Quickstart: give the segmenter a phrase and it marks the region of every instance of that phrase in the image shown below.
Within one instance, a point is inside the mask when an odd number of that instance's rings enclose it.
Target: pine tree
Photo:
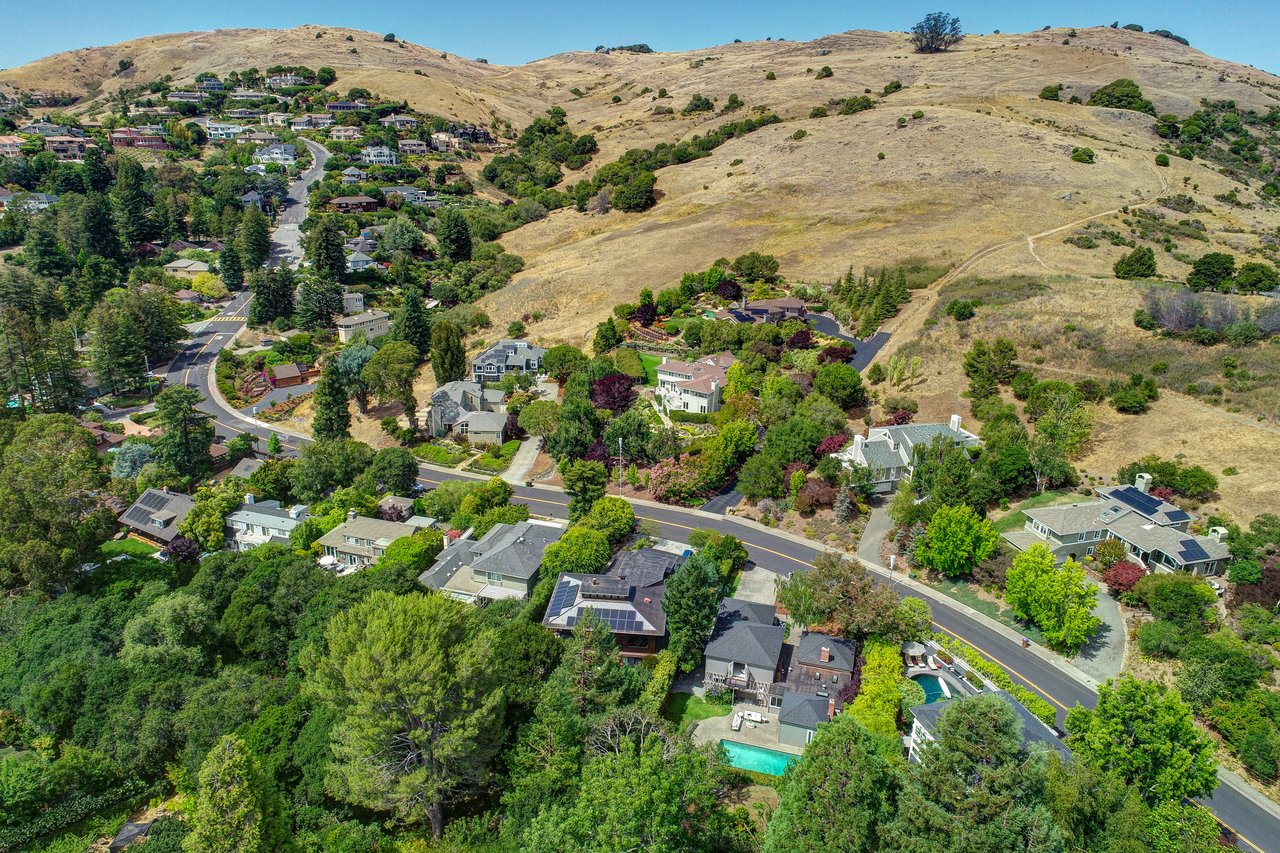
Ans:
[[[95,147],[86,150],[83,158],[82,173],[89,192],[103,193],[110,187],[112,178],[109,170],[106,165],[104,152],[99,148]]]
[[[431,332],[431,354],[432,366],[438,386],[449,382],[463,379],[466,374],[465,352],[462,345],[462,333],[458,325],[450,321],[441,320],[432,325]]]
[[[466,219],[460,211],[448,209],[440,213],[436,235],[440,255],[450,261],[457,262],[470,260],[472,255],[472,240],[469,226]]]
[[[270,256],[270,239],[266,217],[254,206],[250,206],[241,217],[237,232],[237,247],[245,270],[259,270]]]
[[[269,437],[267,443],[267,452],[273,456],[279,455],[282,451],[283,447],[279,434],[272,432]]]
[[[420,352],[429,352],[431,348],[431,326],[427,318],[419,290],[413,284],[405,287],[403,306],[394,323],[393,332],[396,338],[411,343]]]
[[[94,192],[86,196],[80,208],[80,224],[86,253],[114,261],[121,259],[121,243],[113,222],[111,205],[109,199],[101,193]]]
[[[219,254],[218,266],[220,275],[225,285],[231,290],[239,290],[244,284],[244,273],[239,254],[233,244],[227,243]]]
[[[142,345],[128,313],[120,307],[105,302],[98,305],[89,318],[89,330],[92,342],[90,354],[92,371],[100,383],[111,388],[114,393],[139,387],[145,382],[146,374]]]
[[[335,317],[342,313],[342,286],[335,280],[323,275],[307,276],[299,287],[295,321],[299,328],[310,331],[331,327]]]
[[[23,254],[26,259],[27,268],[38,275],[54,277],[65,276],[70,270],[72,263],[58,241],[54,218],[50,215],[43,215],[35,218],[28,229],[23,247]]]
[[[324,369],[320,380],[317,384],[313,398],[314,412],[312,425],[313,437],[316,441],[341,440],[350,437],[349,430],[351,419],[346,392],[336,363],[331,361]]]
[[[199,772],[199,785],[195,798],[195,809],[190,820],[191,833],[181,841],[184,853],[270,853],[291,848],[288,831],[281,817],[279,802],[269,778],[263,771],[257,760],[239,736],[232,734],[219,739],[206,756]]]
[[[111,195],[117,228],[123,241],[130,246],[149,239],[153,234],[150,215],[152,200],[148,195],[145,185],[146,176],[143,168],[137,160],[127,156],[117,156],[115,183]]]
[[[251,324],[258,325],[270,323],[281,317],[290,318],[294,311],[294,276],[292,270],[286,267],[264,270],[259,270],[251,277],[251,285],[254,295],[249,307],[248,317]]]
[[[215,438],[215,429],[209,416],[198,410],[197,405],[204,400],[199,391],[181,386],[172,386],[159,394],[156,399],[157,421],[162,430],[161,437],[154,442],[158,460],[172,466],[181,476],[193,478],[204,475],[210,470],[212,462],[209,449]]]
[[[308,241],[307,255],[313,269],[317,276],[336,280],[347,271],[347,265],[343,237],[336,221],[332,216],[325,216],[313,230]]]

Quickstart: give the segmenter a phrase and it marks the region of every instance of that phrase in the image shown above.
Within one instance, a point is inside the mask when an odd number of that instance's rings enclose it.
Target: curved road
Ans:
[[[910,593],[929,595],[936,629],[964,640],[1006,671],[1018,683],[1040,695],[1056,707],[1060,726],[1067,710],[1077,705],[1092,707],[1097,700],[1093,683],[1073,668],[1064,668],[1040,648],[1022,649],[1015,633],[953,600],[913,586]],[[245,432],[258,436],[262,449],[272,430],[260,422],[249,420],[223,403],[209,384],[218,351],[229,344],[243,327],[249,293],[240,293],[218,316],[193,327],[194,336],[170,366],[166,376],[170,384],[182,384],[199,390],[206,399],[201,409],[211,415],[223,439]],[[647,502],[635,502],[637,518],[656,523],[664,536],[683,542],[692,529],[710,528],[737,536],[747,548],[751,561],[784,577],[810,569],[820,550],[809,542],[731,517]],[[1280,810],[1242,782],[1225,777],[1214,796],[1204,801],[1242,849],[1263,853],[1280,853]],[[275,240],[292,240],[296,249],[296,227],[306,217],[306,187],[317,175],[329,152],[307,140],[317,163],[289,191],[293,203],[282,212]],[[559,489],[546,486],[516,486],[514,499],[528,504],[536,514],[567,519],[567,496]],[[423,465],[418,479],[427,485],[473,476]],[[306,443],[307,439],[277,430],[290,454]],[[904,595],[904,581],[890,577],[889,582]],[[273,259],[291,252],[277,249]]]

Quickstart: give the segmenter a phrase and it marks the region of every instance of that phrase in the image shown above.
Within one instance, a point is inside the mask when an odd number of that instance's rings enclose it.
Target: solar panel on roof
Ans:
[[[548,608],[548,616],[552,618],[556,617],[570,607],[576,598],[576,590],[573,585],[567,581],[563,581],[556,586]]]
[[[1204,550],[1201,545],[1192,539],[1184,539],[1179,543],[1181,547],[1179,555],[1185,562],[1197,562],[1209,559],[1209,555]]]
[[[1159,499],[1144,493],[1131,486],[1112,491],[1110,496],[1146,515],[1150,516],[1156,512],[1163,502]]]
[[[1169,521],[1176,522],[1188,520],[1190,519],[1190,515],[1186,512],[1180,509],[1175,509],[1167,512],[1166,516]]]
[[[152,492],[145,492],[139,499],[137,503],[142,506],[152,510],[160,509],[166,506],[169,502],[169,496],[162,493]]]

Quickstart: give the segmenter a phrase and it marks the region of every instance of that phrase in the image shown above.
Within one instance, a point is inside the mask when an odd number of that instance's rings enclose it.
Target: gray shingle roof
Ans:
[[[779,715],[780,723],[816,730],[818,725],[828,721],[829,699],[796,692],[790,691],[783,694]]]
[[[178,526],[195,504],[191,496],[175,492],[149,488],[121,515],[120,520],[123,524],[147,536],[160,541],[169,542],[178,535]],[[157,522],[163,522],[163,526],[157,526]]]
[[[801,638],[795,658],[795,662],[806,665],[852,671],[856,658],[856,645],[854,641],[818,633],[805,633]],[[824,647],[829,650],[831,661],[821,661],[821,652]]]
[[[740,663],[752,666],[776,669],[785,637],[785,627],[773,623],[772,613],[768,613],[769,621],[759,620],[755,617],[767,615],[757,607],[768,607],[727,598],[722,604],[711,638],[704,651],[705,658],[719,661]]]
[[[1004,690],[983,694],[995,696],[1013,707],[1022,724],[1022,741],[1025,748],[1032,749],[1053,749],[1065,758],[1071,757],[1070,751],[1048,727]],[[965,696],[910,708],[910,712],[921,725],[932,735],[936,733],[939,719],[946,710],[956,703],[972,700],[979,697]]]

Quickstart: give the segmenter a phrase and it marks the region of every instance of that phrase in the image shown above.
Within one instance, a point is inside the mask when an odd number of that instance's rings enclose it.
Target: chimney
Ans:
[[[1135,476],[1134,486],[1141,492],[1145,494],[1149,492],[1152,476],[1148,473],[1140,473]]]
[[[1226,528],[1221,526],[1215,526],[1210,528],[1209,535],[1214,541],[1220,544],[1224,543],[1228,532]]]
[[[827,712],[827,718],[829,722],[834,718],[835,714],[836,696],[832,695],[828,697]]]
[[[296,519],[300,517],[305,508],[302,504],[292,506],[288,511],[288,514],[291,519]]]
[[[744,290],[741,295],[741,310],[746,310],[747,304],[747,300],[746,295]]]
[[[855,456],[860,456],[862,455],[866,440],[864,436],[860,435],[855,435],[853,441],[853,450]]]
[[[251,493],[246,493],[244,497],[244,503],[251,505],[255,503],[255,496]]]
[[[961,429],[962,420],[960,415],[956,414],[951,414],[949,423],[950,429],[954,432],[959,432]]]
[[[824,663],[832,661],[831,653],[829,647],[823,646],[820,650],[819,660]]]
[[[668,357],[664,355],[662,358],[661,364],[666,364],[668,360]]]
[[[347,511],[347,521],[354,520],[357,516],[356,510],[352,509]]]

